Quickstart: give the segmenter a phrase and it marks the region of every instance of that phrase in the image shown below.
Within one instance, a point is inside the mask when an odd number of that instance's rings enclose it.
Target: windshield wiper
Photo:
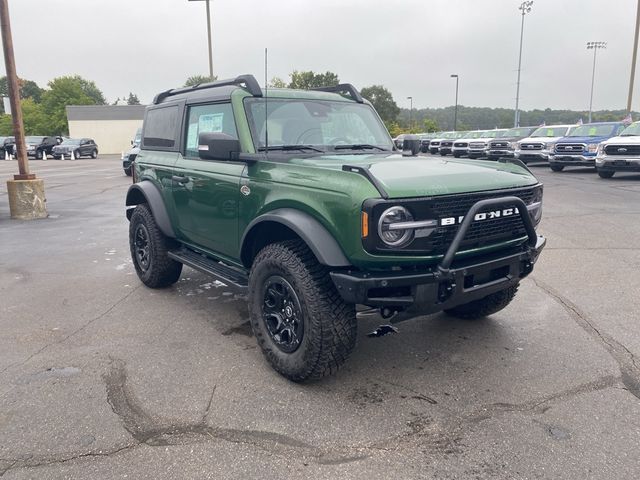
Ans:
[[[317,152],[324,153],[324,150],[315,147],[310,145],[271,145],[267,147],[259,147],[257,151],[266,151],[264,150],[273,151],[278,151],[311,150]]]
[[[373,149],[383,151],[389,151],[389,150],[376,145],[366,144],[346,144],[344,145],[338,145],[334,146],[334,150],[358,150]]]

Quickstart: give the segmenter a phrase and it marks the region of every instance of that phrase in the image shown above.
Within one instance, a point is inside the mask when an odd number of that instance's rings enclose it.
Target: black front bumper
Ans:
[[[347,303],[389,308],[401,311],[404,317],[412,317],[436,312],[473,301],[516,284],[533,270],[533,266],[546,243],[546,238],[537,235],[525,205],[520,198],[513,197],[482,200],[473,205],[466,216],[449,248],[438,266],[422,270],[376,272],[378,271],[332,271],[331,277],[339,293]],[[489,206],[499,206],[516,204],[527,231],[527,241],[520,246],[477,257],[458,260],[454,258],[475,216],[480,210]]]

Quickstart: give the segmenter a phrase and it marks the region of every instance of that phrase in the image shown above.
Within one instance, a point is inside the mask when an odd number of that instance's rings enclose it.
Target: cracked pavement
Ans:
[[[118,157],[103,156],[98,160],[32,162],[32,169],[45,180],[50,219],[31,222],[9,221],[5,184],[0,185],[0,473],[1,479],[116,478],[294,478],[583,479],[638,478],[640,471],[637,452],[640,446],[640,331],[637,327],[640,308],[640,255],[634,241],[640,234],[640,175],[621,175],[605,181],[586,169],[553,174],[544,167],[532,167],[545,184],[544,219],[540,229],[550,241],[531,277],[524,281],[515,301],[501,313],[481,322],[458,321],[441,314],[398,324],[399,333],[378,338],[365,336],[383,322],[371,316],[360,320],[357,351],[342,371],[320,382],[303,385],[288,383],[267,366],[248,329],[246,302],[207,277],[186,267],[176,287],[153,291],[139,285],[129,258],[123,201],[130,179],[122,175]],[[16,169],[14,162],[0,161],[0,172],[6,177]]]

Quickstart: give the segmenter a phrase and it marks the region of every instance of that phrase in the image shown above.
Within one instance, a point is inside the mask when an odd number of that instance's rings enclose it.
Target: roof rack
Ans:
[[[233,78],[195,85],[191,87],[187,87],[167,90],[156,95],[153,101],[153,104],[158,104],[168,97],[171,96],[203,89],[219,87],[223,86],[240,85],[244,84],[247,90],[255,97],[262,97],[262,91],[257,81],[253,75],[249,74],[245,74]]]
[[[350,95],[356,102],[360,103],[364,103],[363,98],[355,87],[351,84],[345,83],[347,84],[339,84],[334,86],[320,87],[312,88],[311,90],[328,92],[339,93],[346,93]]]

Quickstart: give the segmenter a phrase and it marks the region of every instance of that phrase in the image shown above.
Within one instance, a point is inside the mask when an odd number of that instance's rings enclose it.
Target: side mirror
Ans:
[[[405,136],[403,140],[403,149],[402,156],[416,156],[420,150],[421,145],[421,141],[417,135],[410,134]]]
[[[240,144],[239,140],[227,134],[216,132],[204,132],[199,134],[198,141],[198,150],[199,158],[206,160],[236,160],[240,151]]]

